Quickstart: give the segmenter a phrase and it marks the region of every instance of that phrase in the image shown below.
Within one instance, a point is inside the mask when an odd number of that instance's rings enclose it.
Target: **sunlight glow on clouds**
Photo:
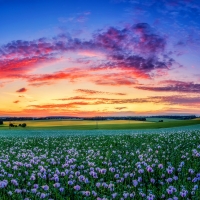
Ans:
[[[49,15],[49,20],[45,20],[45,8],[43,13],[38,12],[39,17],[44,15],[44,19],[36,18],[34,20],[42,23],[44,27],[54,30],[56,26],[61,31],[39,37],[33,35],[29,38],[23,39],[23,29],[13,28],[21,36],[17,38],[14,34],[10,35],[10,42],[0,42],[0,95],[5,97],[0,99],[2,105],[0,109],[0,115],[5,115],[8,107],[14,104],[21,106],[8,111],[8,115],[27,115],[29,111],[36,115],[85,115],[90,115],[99,113],[99,115],[139,114],[152,113],[181,113],[181,108],[184,111],[198,114],[197,108],[200,104],[199,100],[200,84],[196,72],[200,70],[198,56],[192,57],[193,52],[199,53],[198,45],[200,41],[197,36],[200,30],[199,17],[193,14],[200,12],[200,3],[196,1],[157,1],[152,0],[148,1],[132,1],[127,0],[121,1],[103,2],[108,6],[104,8],[99,5],[79,5],[82,10],[76,12],[59,7],[60,14]],[[68,5],[73,11],[76,7],[76,2],[65,3],[62,6]],[[49,7],[52,12],[59,9],[49,1]],[[29,29],[33,31],[42,28],[34,24]],[[9,31],[7,24],[2,22],[2,27]],[[4,3],[5,9],[10,10],[9,4]],[[19,17],[15,16],[17,21],[22,22]],[[15,92],[17,96],[6,94]],[[27,98],[32,98],[33,102],[28,102]],[[54,26],[49,28],[50,21]],[[183,27],[187,27],[188,31],[184,31]],[[29,6],[28,1],[23,6]],[[2,38],[7,35],[3,32]],[[40,6],[45,6],[44,1]],[[74,33],[79,30],[79,35]],[[147,109],[151,105],[152,110]],[[163,23],[159,22],[162,18]],[[9,96],[13,96],[11,100]]]

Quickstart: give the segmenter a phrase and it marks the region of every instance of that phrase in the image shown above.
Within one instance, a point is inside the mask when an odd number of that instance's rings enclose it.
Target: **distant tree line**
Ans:
[[[81,117],[63,116],[56,116],[38,117],[8,117],[0,118],[0,120],[7,121],[17,121],[34,120],[53,120],[58,119],[56,120],[66,119],[71,120],[69,119],[82,120],[131,120],[146,121],[146,118],[160,118],[177,119],[182,120],[193,119],[198,118],[194,115],[188,115],[184,116],[176,115],[160,115],[156,116],[111,116],[103,117],[105,116],[87,117]]]
[[[11,123],[9,123],[9,127],[21,127],[25,128],[27,126],[26,123],[23,123],[18,125]]]
[[[86,117],[81,119],[88,120],[133,120],[142,121],[146,121],[146,118],[144,117],[133,117],[129,116],[125,117],[127,116],[123,117],[104,117],[99,116],[95,117]]]
[[[0,120],[7,121],[20,121],[33,120],[33,117],[3,117],[1,118],[0,119]]]
[[[182,116],[169,115],[165,116],[167,115],[160,115],[158,116],[147,116],[147,118],[162,118],[173,119],[186,120],[198,118],[194,115]]]

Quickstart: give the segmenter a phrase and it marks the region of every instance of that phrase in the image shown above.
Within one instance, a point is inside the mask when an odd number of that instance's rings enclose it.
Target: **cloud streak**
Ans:
[[[110,92],[106,92],[94,90],[84,89],[77,89],[76,92],[86,94],[92,95],[99,94],[114,95],[120,95],[121,96],[126,95],[126,93],[122,93],[114,92],[116,93]]]
[[[172,81],[168,80],[170,81],[164,81],[160,82],[168,85],[164,86],[156,87],[143,86],[139,86],[135,87],[135,88],[143,90],[153,91],[158,92],[171,92],[188,93],[199,93],[200,91],[200,84],[191,82],[176,81]]]
[[[151,96],[144,98],[121,99],[117,98],[107,98],[93,97],[77,96],[65,98],[55,99],[53,100],[64,101],[76,101],[87,102],[88,104],[88,105],[107,104],[130,104],[137,103],[135,104],[142,103],[153,103],[158,104],[177,105],[177,104],[184,105],[190,105],[195,104],[193,105],[200,104],[200,96],[191,96],[189,97],[185,95],[172,95],[174,96],[168,95],[170,96]]]

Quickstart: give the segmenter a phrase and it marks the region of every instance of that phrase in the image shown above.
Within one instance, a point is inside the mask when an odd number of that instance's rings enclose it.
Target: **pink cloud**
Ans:
[[[57,60],[62,55],[67,52],[74,52],[89,57],[88,62],[90,70],[116,70],[126,71],[127,74],[131,74],[138,78],[150,78],[152,70],[169,70],[174,62],[165,51],[166,42],[166,38],[160,35],[151,28],[150,25],[143,23],[140,23],[120,28],[110,27],[108,29],[101,31],[96,31],[90,40],[84,40],[77,38],[73,38],[67,34],[63,34],[49,39],[45,38],[41,38],[37,40],[27,41],[19,40],[11,42],[1,47],[0,56],[0,70],[2,71],[0,78],[25,78],[29,79],[28,75],[37,67],[43,63],[51,62]],[[38,76],[38,79],[57,79],[69,77],[73,77],[77,78],[76,73],[72,75],[67,73],[57,72],[54,76],[48,75]],[[100,58],[102,59],[94,63],[93,57]],[[117,82],[125,82],[120,80]],[[89,14],[84,14],[85,16]],[[110,82],[112,83],[112,78]]]
[[[84,56],[89,57],[104,57],[104,54],[100,52],[88,50],[84,50],[86,51],[81,51],[77,54]]]
[[[1,71],[0,78],[4,79],[7,78],[13,78],[15,79],[25,77],[25,75],[34,69],[33,67],[35,67],[39,64],[46,62],[48,62],[53,59],[45,57],[36,57],[28,58],[29,57],[21,59],[16,58],[7,60],[0,60],[0,69]]]

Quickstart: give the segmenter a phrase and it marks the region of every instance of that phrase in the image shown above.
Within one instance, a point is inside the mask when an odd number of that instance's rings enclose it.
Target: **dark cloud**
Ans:
[[[165,104],[174,105],[189,105],[191,106],[200,105],[200,96],[193,96],[179,95],[176,95],[172,96],[162,96],[158,97],[160,96],[151,97],[151,99],[156,101],[159,102],[159,101],[165,103]]]
[[[173,80],[171,81],[164,81],[161,83],[165,83],[168,85],[164,86],[155,87],[143,86],[139,86],[135,87],[135,88],[143,90],[153,91],[160,92],[173,92],[190,93],[199,93],[200,91],[200,84],[198,84],[191,82],[174,81]]]
[[[19,92],[18,93],[26,92],[28,90],[25,88],[20,88],[20,89],[15,92]]]
[[[144,23],[139,23],[122,29],[111,27],[103,33],[99,33],[99,32],[94,35],[94,40],[93,44],[97,45],[101,49],[106,49],[108,57],[108,62],[104,62],[100,65],[97,65],[97,68],[109,68],[111,69],[116,68],[132,70],[136,70],[142,73],[147,74],[155,69],[169,69],[173,65],[174,61],[165,51],[166,41],[165,37],[163,37],[155,33],[155,32],[148,24]]]
[[[115,107],[115,109],[120,110],[126,109],[128,107]]]
[[[16,104],[20,102],[21,101],[17,100],[12,103],[15,103]]]
[[[127,53],[145,53],[151,55],[157,53],[163,52],[165,49],[166,43],[166,39],[163,37],[155,33],[155,31],[146,23],[139,23],[126,28],[118,29],[120,28],[110,27],[109,29],[102,33],[96,33],[94,36],[94,43],[98,45],[100,47],[117,52],[122,51],[124,55]]]

